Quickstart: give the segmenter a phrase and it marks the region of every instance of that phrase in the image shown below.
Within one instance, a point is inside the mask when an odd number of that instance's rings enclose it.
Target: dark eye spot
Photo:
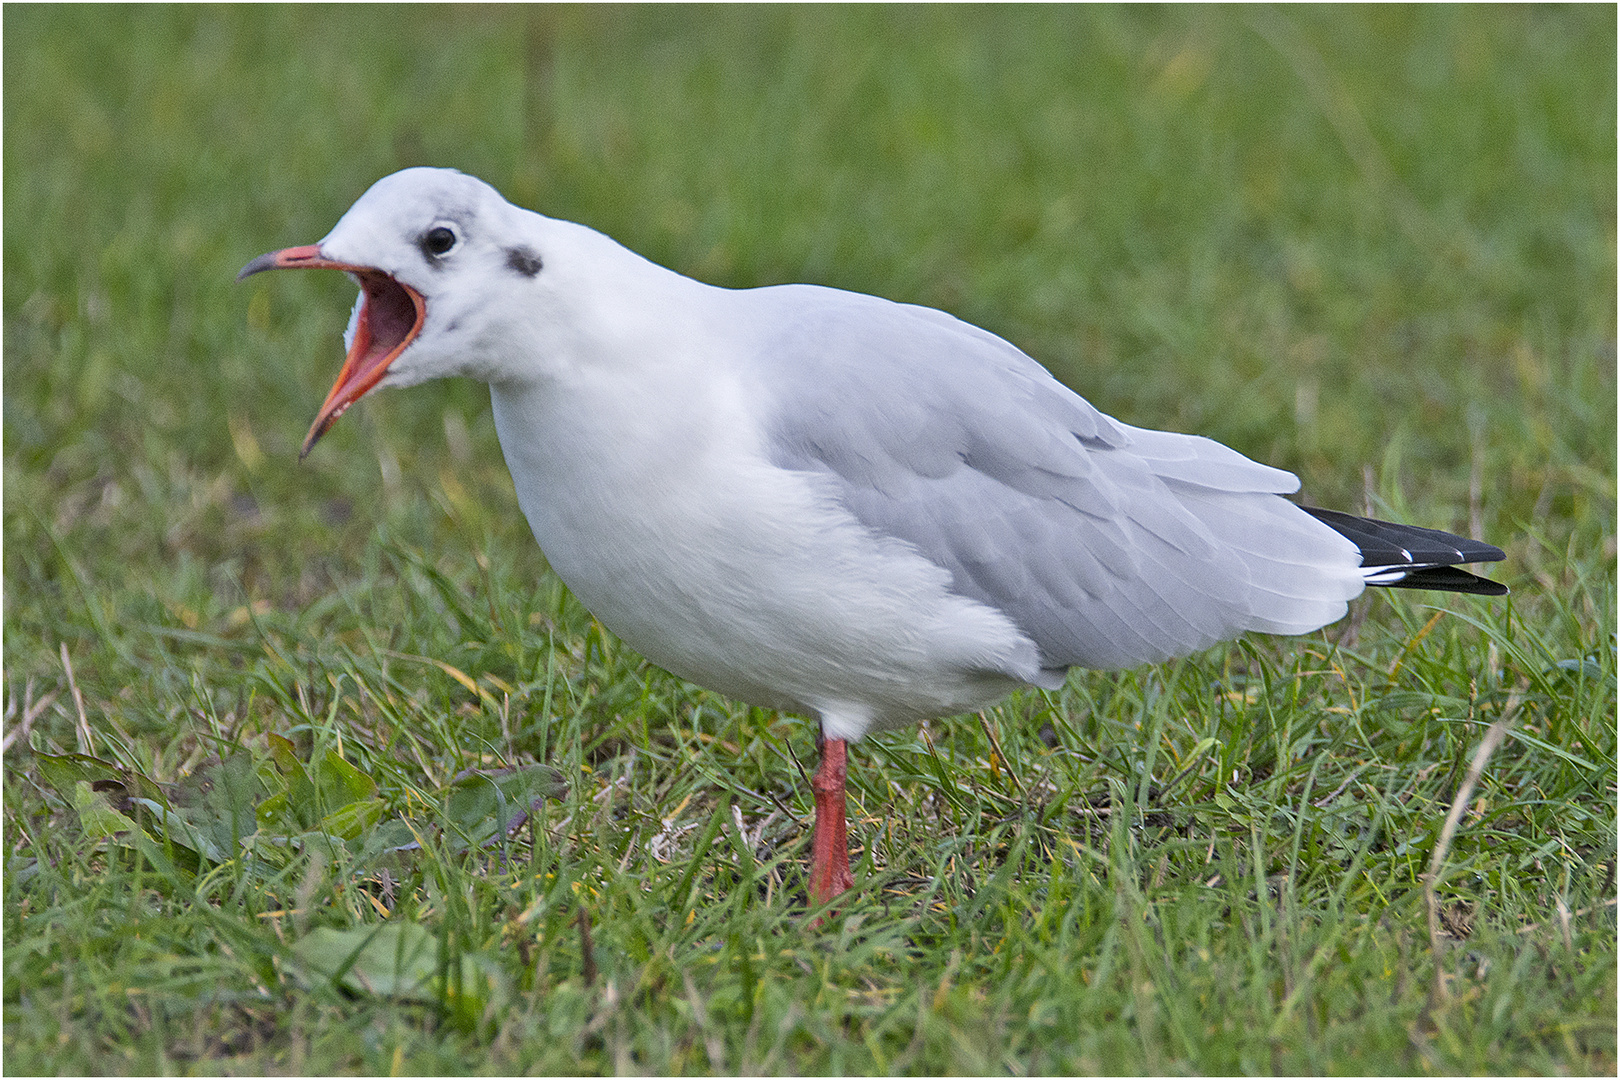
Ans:
[[[525,247],[506,248],[507,266],[511,269],[525,276],[532,277],[538,274],[542,268],[542,261],[537,253]]]
[[[435,226],[426,232],[420,239],[420,245],[423,251],[431,257],[438,257],[446,254],[454,247],[457,241],[456,234],[450,228],[443,226]]]

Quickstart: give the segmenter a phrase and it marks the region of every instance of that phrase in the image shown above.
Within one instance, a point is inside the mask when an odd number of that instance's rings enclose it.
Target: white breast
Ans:
[[[987,705],[1039,671],[1034,644],[1000,612],[949,592],[950,575],[905,543],[873,534],[842,508],[814,476],[771,466],[736,381],[710,377],[699,391],[672,365],[667,379],[645,369],[630,387],[604,373],[575,373],[568,383],[492,387],[493,415],[522,508],[551,566],[602,623],[654,662],[706,687],[761,705],[819,713],[831,738],[858,738],[869,725],[890,726]]]

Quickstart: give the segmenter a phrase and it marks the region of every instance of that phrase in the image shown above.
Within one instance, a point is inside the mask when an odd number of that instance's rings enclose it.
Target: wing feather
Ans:
[[[1299,634],[1343,616],[1346,602],[1363,588],[1355,546],[1278,495],[1298,489],[1294,475],[1254,462],[1212,440],[1130,427],[1103,415],[1009,343],[941,313],[812,287],[770,289],[794,315],[774,324],[785,329],[760,345],[764,384],[777,402],[766,436],[774,463],[823,475],[852,514],[872,531],[906,541],[952,575],[953,589],[1000,610],[1037,643],[1044,668],[1128,666],[1187,654],[1250,629]]]

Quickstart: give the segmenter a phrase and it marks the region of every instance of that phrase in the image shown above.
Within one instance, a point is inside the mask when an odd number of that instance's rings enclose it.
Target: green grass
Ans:
[[[1615,1072],[1615,13],[1613,9],[366,8],[7,8],[4,82],[4,560],[6,728],[3,1053],[12,1072]],[[334,274],[231,280],[253,254],[318,238],[377,176],[419,162],[463,167],[528,207],[593,225],[679,271],[734,287],[802,279],[943,307],[1012,339],[1122,420],[1202,433],[1302,475],[1312,502],[1480,534],[1506,549],[1507,600],[1407,594],[1359,600],[1348,622],[1300,639],[1255,638],[1157,669],[1073,675],[1064,690],[859,744],[850,781],[859,890],[828,930],[809,932],[803,892],[813,750],[803,721],[738,706],[652,668],[604,632],[547,571],[512,498],[481,386],[453,383],[367,400],[300,465],[295,450],[334,373],[352,289]],[[1488,723],[1513,716],[1444,858],[1434,936],[1421,887],[1443,823]],[[503,842],[495,834],[525,785],[561,794]]]

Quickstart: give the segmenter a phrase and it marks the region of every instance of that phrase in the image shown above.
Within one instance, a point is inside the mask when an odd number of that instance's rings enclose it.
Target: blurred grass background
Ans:
[[[4,16],[4,572],[7,720],[6,1054],[21,1071],[577,1070],[1598,1071],[1614,1070],[1613,906],[1569,930],[1519,933],[1614,895],[1615,15],[1613,8],[266,7],[8,7]],[[1003,746],[992,752],[975,723],[932,726],[934,743],[894,736],[858,754],[868,822],[919,812],[932,790],[1004,787],[1002,765],[1040,771],[1072,758],[1027,835],[993,812],[956,805],[865,865],[922,878],[951,851],[995,856],[963,896],[1018,895],[994,930],[888,900],[866,912],[868,936],[831,958],[796,930],[793,869],[802,822],[776,821],[782,891],[727,913],[733,933],[678,918],[694,879],[721,893],[726,873],[704,862],[732,782],[744,833],[804,790],[788,752],[810,753],[804,729],[682,686],[625,654],[559,591],[516,510],[481,386],[460,383],[366,400],[300,465],[295,450],[337,367],[352,288],[335,274],[232,280],[253,254],[318,239],[376,177],[415,163],[461,167],[539,212],[587,223],[680,272],[733,287],[805,280],[940,307],[1013,340],[1104,410],[1134,424],[1194,431],[1302,475],[1310,501],[1480,535],[1506,548],[1511,602],[1397,597],[1362,602],[1353,635],[1239,645],[1159,672],[1077,676],[1063,696],[1020,699],[998,712]],[[247,895],[234,863],[229,903],[142,874],[74,820],[31,756],[80,750],[173,782],[231,744],[262,749],[269,732],[342,752],[377,773],[391,814],[471,761],[550,760],[579,782],[549,822],[561,837],[622,773],[629,808],[574,845],[533,840],[531,855],[559,895],[598,880],[597,942],[623,965],[587,986],[578,956],[540,971],[573,911],[557,901],[535,945],[536,879],[469,857],[394,868],[404,896],[436,873],[491,892],[457,916],[431,899],[417,912],[442,943],[510,965],[516,1003],[455,1028],[440,1002],[401,1014],[288,978],[284,950],[311,927],[260,916],[283,902],[324,927],[377,919],[339,899],[365,860]],[[1436,1010],[1415,883],[1477,731],[1518,692],[1523,715],[1513,818],[1475,853],[1474,937],[1477,1001]],[[1063,802],[1116,782],[1148,799],[1159,738],[1158,782],[1195,768],[1170,801],[1194,812],[1210,845],[1084,834],[1108,865],[1052,847],[1076,827]],[[1389,770],[1368,803],[1413,816],[1413,853],[1363,839],[1385,886],[1356,886],[1367,864],[1296,862],[1321,824],[1302,791],[1350,792],[1360,769]],[[1266,916],[1266,874],[1328,875],[1360,938],[1311,907]],[[1294,854],[1209,906],[1194,896],[1218,851],[1258,866],[1274,827]],[[670,895],[638,908],[636,825],[676,834]],[[418,763],[391,762],[361,682],[419,730]],[[1321,733],[1309,752],[1280,739],[1279,694]],[[1117,920],[1140,912],[1201,929],[1121,940]],[[1236,767],[1252,783],[1254,821],[1216,799]],[[480,696],[401,653],[442,659],[486,689]],[[1056,981],[1041,988],[997,968],[1012,953]],[[1220,767],[1174,756],[1218,735]],[[1252,959],[1232,999],[1220,957]],[[1469,615],[1424,634],[1432,603]],[[1263,809],[1280,799],[1306,816],[1278,824]]]

